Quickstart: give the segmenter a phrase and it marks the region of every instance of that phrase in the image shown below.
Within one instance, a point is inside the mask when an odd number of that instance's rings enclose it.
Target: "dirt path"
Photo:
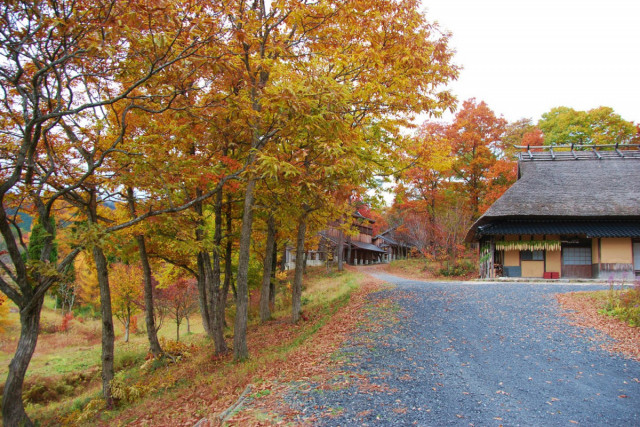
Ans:
[[[396,284],[394,289],[373,295],[370,311],[360,329],[335,356],[345,359],[346,370],[328,384],[306,380],[298,383],[282,396],[296,414],[295,422],[319,425],[573,425],[640,425],[640,363],[600,349],[601,335],[569,325],[554,297],[556,293],[577,290],[572,285],[432,283],[413,281],[372,271],[373,276]]]

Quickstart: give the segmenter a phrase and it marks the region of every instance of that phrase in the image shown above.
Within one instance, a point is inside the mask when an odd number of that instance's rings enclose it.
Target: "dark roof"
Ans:
[[[549,219],[539,220],[505,220],[480,226],[478,228],[478,234],[483,235],[565,235],[572,235],[583,236],[588,238],[605,237],[640,237],[640,217],[636,220],[569,220],[560,218],[553,220]]]
[[[393,245],[398,245],[400,244],[388,235],[380,234],[376,236],[375,235],[375,239],[379,238],[386,242],[387,243]]]
[[[331,236],[325,231],[320,231],[318,234],[323,238],[327,240],[333,244],[337,246],[338,242],[335,238]]]
[[[387,245],[409,248],[411,247],[411,244],[399,240],[402,239],[406,239],[406,236],[400,236],[400,239],[397,239],[396,233],[398,226],[387,229],[386,231],[385,231],[375,236],[374,239],[378,239],[379,238],[383,240]]]
[[[515,219],[571,218],[576,219],[626,219],[640,218],[640,158],[604,158],[600,160],[591,159],[538,161],[519,162],[519,178],[476,222],[469,231],[466,240],[473,241],[477,228],[485,224],[496,223],[496,220]]]
[[[375,220],[372,219],[364,216],[357,211],[354,211],[356,212],[352,214],[353,217],[366,220],[372,223],[375,223]]]
[[[374,245],[373,244],[356,241],[352,241],[351,244],[357,248],[381,253],[385,253],[387,252]]]
[[[351,241],[350,243],[354,247],[360,249],[372,251],[377,252],[381,252],[386,253],[386,251],[380,249],[379,247],[372,244],[355,241]],[[333,237],[324,232],[319,232],[320,236],[330,242],[334,245],[338,246],[338,241]],[[350,244],[346,241],[344,243],[345,247]]]

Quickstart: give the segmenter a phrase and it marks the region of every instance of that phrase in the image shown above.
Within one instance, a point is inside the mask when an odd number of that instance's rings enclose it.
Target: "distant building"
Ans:
[[[466,237],[467,242],[480,242],[481,277],[587,278],[616,279],[640,277],[640,148],[635,146],[594,146],[578,151],[572,147],[536,147],[538,152],[527,151],[520,154],[518,165],[518,180],[473,224]]]
[[[349,235],[341,231],[337,222],[330,223],[327,229],[320,232],[320,241],[317,248],[306,251],[306,265],[311,266],[323,265],[328,261],[333,262],[337,261],[337,254],[341,232],[343,235],[343,258],[345,263],[353,265],[364,265],[390,261],[387,259],[387,251],[373,244],[373,230],[372,225],[375,221],[356,212],[352,216],[352,222],[351,227],[359,232],[355,235]],[[287,269],[293,269],[295,265],[295,248],[287,248],[285,263]]]
[[[404,236],[397,235],[396,228],[391,228],[381,233],[374,237],[373,243],[378,247],[386,252],[386,261],[388,262],[399,259],[404,259],[408,257],[412,246],[404,241]]]

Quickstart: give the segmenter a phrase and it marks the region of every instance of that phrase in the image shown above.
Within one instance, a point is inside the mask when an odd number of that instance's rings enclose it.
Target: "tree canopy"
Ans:
[[[638,129],[633,122],[625,120],[610,107],[599,107],[586,111],[582,111],[567,107],[557,107],[544,114],[538,122],[538,128],[543,132],[545,145],[586,144],[622,144],[638,141]]]

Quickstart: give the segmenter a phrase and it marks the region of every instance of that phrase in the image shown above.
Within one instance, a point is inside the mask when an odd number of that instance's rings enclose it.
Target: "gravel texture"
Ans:
[[[318,425],[415,425],[430,426],[453,425],[524,425],[528,426],[575,425],[640,426],[640,363],[600,349],[601,336],[590,330],[582,330],[567,324],[554,297],[555,293],[606,287],[596,285],[431,283],[411,281],[384,274],[373,274],[377,277],[397,285],[394,289],[374,294],[370,312],[359,331],[342,349],[339,356],[347,359],[347,374],[339,377],[328,387],[310,383],[299,383],[287,397],[288,404],[300,413],[298,421]],[[390,298],[393,306],[375,310],[376,302]]]

